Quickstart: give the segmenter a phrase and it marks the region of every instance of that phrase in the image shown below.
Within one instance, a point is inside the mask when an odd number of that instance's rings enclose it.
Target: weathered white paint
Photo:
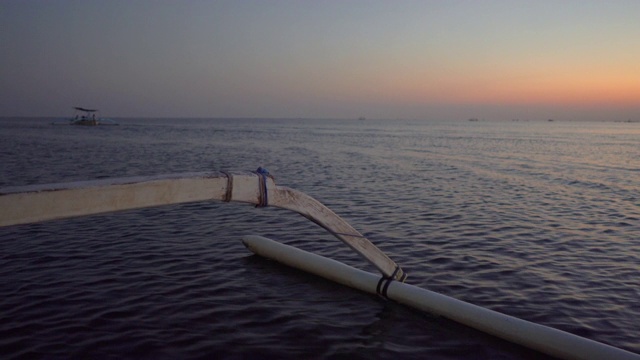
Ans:
[[[381,273],[388,277],[392,276],[398,265],[389,258],[386,254],[379,250],[365,237],[356,230],[349,224],[325,206],[315,199],[303,193],[284,187],[280,187],[275,191],[269,191],[270,199],[275,206],[283,208],[297,212],[329,231],[367,259],[371,263],[377,266]],[[407,275],[399,267],[397,272],[394,278],[403,282]]]
[[[0,226],[5,226],[72,217],[141,208],[200,201],[223,201],[227,192],[228,182],[228,175],[218,172],[184,174],[110,179],[17,187],[0,188]],[[318,201],[303,193],[289,188],[276,186],[272,178],[266,177],[266,183],[269,205],[298,212],[330,232],[357,252],[378,269],[384,276],[392,276],[398,265],[346,222]],[[232,192],[231,201],[255,204],[260,204],[260,180],[256,173],[233,173],[232,178]],[[394,275],[397,280],[403,279],[405,275],[401,269]]]
[[[392,281],[387,290],[387,298],[420,310],[442,316],[484,332],[558,358],[569,359],[593,359],[640,360],[640,355],[587,339],[559,330],[527,321],[484,308],[408,284]],[[259,255],[298,269],[303,270],[356,289],[375,294],[380,276],[354,268],[342,263],[258,236],[245,236],[242,241],[248,249]]]

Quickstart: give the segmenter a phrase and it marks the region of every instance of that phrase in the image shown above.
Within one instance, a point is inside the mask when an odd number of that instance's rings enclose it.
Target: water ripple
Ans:
[[[581,127],[558,124],[551,130],[536,124],[361,123],[229,120],[179,122],[133,119],[119,127],[89,131],[68,127],[47,128],[27,123],[6,121],[0,134],[0,186],[190,171],[249,170],[264,164],[274,173],[279,184],[299,189],[323,201],[403,266],[409,273],[408,282],[482,306],[640,353],[638,318],[640,314],[640,215],[637,171],[640,157],[632,128],[622,130],[613,138],[603,138],[613,130],[592,123]],[[250,255],[238,240],[245,234],[259,234],[375,272],[345,245],[299,215],[277,209],[203,202],[3,228],[0,232],[0,351],[6,359],[35,358],[353,358],[540,359],[541,355],[430,314],[423,314]],[[103,151],[88,159],[80,150],[97,144]]]

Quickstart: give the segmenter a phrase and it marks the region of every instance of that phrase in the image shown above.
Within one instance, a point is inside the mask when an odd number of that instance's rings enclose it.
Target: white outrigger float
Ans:
[[[405,283],[406,275],[398,265],[361,234],[329,209],[308,195],[286,187],[277,186],[266,170],[260,168],[254,173],[240,173],[213,172],[125,178],[15,187],[0,188],[0,226],[6,226],[132,209],[201,201],[230,201],[254,204],[259,207],[274,206],[297,212],[324,228],[353,249],[378,269],[382,275],[365,272],[342,263],[258,236],[246,236],[242,242],[254,253],[357,289],[382,296],[417,309],[444,317],[484,332],[558,358],[569,359],[640,359],[640,355],[549,327],[537,324],[487,309]]]

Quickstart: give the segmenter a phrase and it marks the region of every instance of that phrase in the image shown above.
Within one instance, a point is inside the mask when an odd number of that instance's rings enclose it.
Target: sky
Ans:
[[[355,118],[464,120],[471,118],[506,120],[640,120],[640,0],[526,0],[411,1],[349,0],[233,0],[229,1],[97,0],[0,0],[0,116],[72,116],[74,106],[98,108],[105,117]]]

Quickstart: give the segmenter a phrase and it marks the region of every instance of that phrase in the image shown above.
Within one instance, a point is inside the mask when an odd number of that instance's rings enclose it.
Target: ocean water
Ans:
[[[0,119],[0,187],[116,177],[217,170],[251,171],[260,166],[268,168],[279,184],[298,189],[320,200],[364,234],[409,273],[407,282],[468,302],[635,352],[640,352],[640,123],[603,122],[457,122],[234,119],[120,119],[120,127],[53,126],[48,119],[4,119]],[[305,218],[285,210],[230,203],[202,202],[0,228],[0,357],[4,359],[35,358],[146,358],[297,359],[370,358],[385,359],[539,359],[545,356],[444,319],[350,289],[252,255],[239,241],[244,234],[261,235],[371,271],[375,271],[345,245]]]

